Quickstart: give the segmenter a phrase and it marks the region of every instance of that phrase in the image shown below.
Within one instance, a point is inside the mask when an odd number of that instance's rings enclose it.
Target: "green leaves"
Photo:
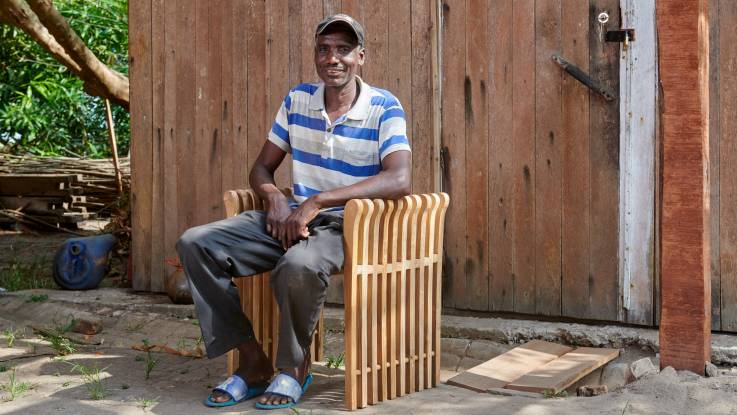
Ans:
[[[85,156],[93,158],[110,157],[110,151],[103,102],[101,98],[90,96],[84,92],[82,82],[60,64],[47,52],[20,29],[0,24],[0,151],[41,155]],[[54,4],[78,34],[102,62],[123,73],[128,73],[127,0],[99,0],[89,1],[57,0]],[[120,154],[127,154],[129,143],[129,115],[125,109],[114,106],[113,113]]]

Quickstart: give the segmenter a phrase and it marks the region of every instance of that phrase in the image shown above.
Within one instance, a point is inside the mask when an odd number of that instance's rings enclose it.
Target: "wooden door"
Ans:
[[[594,0],[587,4],[574,0],[442,1],[442,146],[443,190],[450,193],[452,201],[446,224],[445,306],[460,309],[498,311],[592,319],[628,321],[630,313],[624,311],[620,260],[631,244],[620,243],[621,226],[630,216],[620,214],[622,178],[620,110],[625,99],[609,102],[562,71],[550,58],[556,52],[611,90],[621,92],[620,65],[629,59],[618,44],[603,41],[607,30],[620,29],[620,0]],[[645,265],[643,291],[628,292],[632,304],[638,304],[637,322],[652,325],[653,303],[639,304],[640,295],[652,297],[652,266]],[[623,185],[655,188],[651,178],[649,182],[625,181]],[[631,240],[653,247],[652,231],[647,236]],[[609,17],[603,26],[596,18],[605,11]],[[645,214],[653,224],[654,205]],[[636,150],[626,146],[628,156]],[[652,263],[653,253],[644,257]]]

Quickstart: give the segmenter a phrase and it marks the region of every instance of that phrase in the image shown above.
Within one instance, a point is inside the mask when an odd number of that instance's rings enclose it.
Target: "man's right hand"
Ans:
[[[270,195],[268,199],[268,208],[266,220],[266,230],[270,235],[281,242],[285,250],[288,248],[286,240],[287,240],[287,231],[285,223],[291,212],[287,198],[280,191],[278,194]]]

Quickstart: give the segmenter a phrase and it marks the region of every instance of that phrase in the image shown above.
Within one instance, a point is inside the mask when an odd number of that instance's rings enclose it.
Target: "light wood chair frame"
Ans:
[[[354,410],[438,385],[440,378],[440,328],[444,218],[450,199],[444,192],[407,196],[397,200],[352,199],[347,203],[344,216],[344,241],[345,259],[343,271],[345,314],[345,402],[347,409]],[[235,278],[244,312],[252,322],[257,339],[272,362],[276,359],[279,312],[269,285],[268,272],[247,278]],[[264,204],[255,192],[250,190],[229,190],[223,195],[227,218],[248,210],[264,209]],[[323,361],[324,323],[321,315],[311,348],[312,360]],[[240,362],[235,349],[228,354],[228,370],[231,374]]]

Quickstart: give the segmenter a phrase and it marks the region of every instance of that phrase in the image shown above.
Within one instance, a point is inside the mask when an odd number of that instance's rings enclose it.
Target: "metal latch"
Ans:
[[[610,30],[606,31],[605,38],[605,42],[614,42],[627,43],[635,40],[635,29],[619,29],[617,30]]]

